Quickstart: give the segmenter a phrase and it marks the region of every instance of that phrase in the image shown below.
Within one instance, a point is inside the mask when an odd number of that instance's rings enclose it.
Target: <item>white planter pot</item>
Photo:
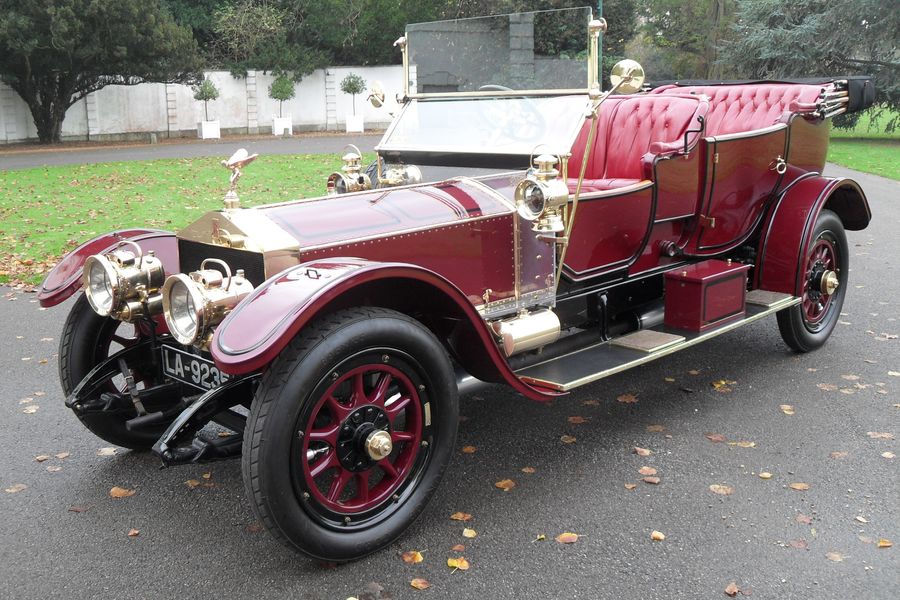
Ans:
[[[288,115],[283,117],[273,116],[273,120],[272,131],[273,135],[292,135],[292,115]]]
[[[357,132],[361,133],[364,132],[364,121],[362,115],[346,115],[346,132],[349,133]]]
[[[215,120],[211,121],[202,121],[198,123],[198,137],[202,139],[217,139],[221,137],[220,130],[220,124],[219,120]]]

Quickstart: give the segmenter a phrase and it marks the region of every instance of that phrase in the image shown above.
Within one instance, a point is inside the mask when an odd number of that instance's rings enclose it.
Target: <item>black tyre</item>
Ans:
[[[347,561],[370,554],[395,540],[418,516],[437,487],[451,455],[457,429],[458,403],[456,383],[448,355],[433,334],[418,322],[395,311],[376,308],[356,308],[335,313],[296,338],[271,365],[260,384],[246,424],[242,461],[244,482],[255,514],[271,533],[290,548],[321,560]]]
[[[803,262],[804,285],[801,303],[777,313],[778,326],[783,340],[796,352],[807,352],[817,349],[827,341],[838,321],[846,292],[849,272],[849,251],[843,226],[839,217],[831,210],[822,210],[815,225],[807,254]],[[835,273],[838,283],[837,288],[827,294],[828,285],[822,281],[829,277],[829,273]]]
[[[85,376],[99,363],[122,348],[137,343],[141,337],[141,330],[136,326],[98,315],[88,303],[83,293],[75,302],[66,320],[61,339],[59,351],[59,375],[64,394],[68,396]],[[114,412],[79,414],[80,421],[97,436],[115,445],[135,450],[148,450],[166,429],[166,424],[133,432],[126,429],[125,421],[138,415],[135,410]],[[109,387],[110,392],[123,392],[124,382],[112,380]],[[147,384],[140,373],[133,373],[137,381]]]

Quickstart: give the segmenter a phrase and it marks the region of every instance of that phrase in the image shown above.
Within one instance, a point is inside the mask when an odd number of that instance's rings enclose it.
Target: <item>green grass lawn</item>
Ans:
[[[99,234],[120,228],[143,227],[176,230],[208,211],[221,208],[223,196],[228,187],[228,171],[221,166],[217,157],[62,166],[0,171],[0,283],[37,283],[65,252]],[[323,195],[327,175],[342,166],[338,155],[263,155],[246,169],[238,185],[238,191],[243,205],[250,206]],[[374,153],[364,156],[364,164],[374,159]]]
[[[878,175],[900,181],[900,140],[890,140],[832,139],[829,148],[828,161],[857,170]]]

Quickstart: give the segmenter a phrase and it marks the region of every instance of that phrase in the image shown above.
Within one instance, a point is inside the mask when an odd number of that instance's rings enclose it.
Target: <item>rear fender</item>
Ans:
[[[79,246],[62,258],[41,283],[37,296],[41,307],[50,307],[59,304],[77,292],[81,287],[82,269],[88,257],[110,251],[122,241],[132,241],[137,243],[144,252],[153,251],[161,261],[167,274],[179,272],[177,241],[174,233],[160,230],[130,229],[116,231],[99,236]]]
[[[803,288],[803,261],[808,252],[812,233],[822,208],[834,211],[839,216],[846,230],[861,230],[866,228],[871,218],[871,213],[864,193],[858,183],[850,179],[840,178],[829,178],[813,173],[798,179],[782,192],[768,212],[760,239],[754,287],[770,291],[801,295]]]
[[[240,303],[216,329],[210,350],[218,366],[227,373],[240,374],[261,370],[271,363],[295,336],[319,315],[348,306],[373,305],[395,308],[390,296],[418,307],[418,311],[427,310],[431,319],[455,318],[468,333],[469,350],[461,361],[480,368],[478,377],[507,383],[524,395],[535,400],[548,400],[559,394],[533,387],[520,381],[510,368],[477,310],[458,288],[438,274],[414,265],[402,263],[381,263],[352,258],[333,258],[313,261],[289,268],[270,278]]]

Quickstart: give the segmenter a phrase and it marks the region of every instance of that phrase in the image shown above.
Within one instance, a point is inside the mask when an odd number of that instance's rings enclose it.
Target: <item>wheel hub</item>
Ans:
[[[835,293],[835,292],[839,286],[839,279],[837,273],[834,271],[828,270],[821,274],[819,285],[819,290],[824,294],[829,296]]]
[[[365,405],[351,412],[342,423],[338,435],[336,449],[338,458],[342,466],[349,471],[358,472],[366,470],[372,467],[373,463],[383,459],[389,455],[393,449],[390,432],[389,418],[381,408],[371,405]]]

